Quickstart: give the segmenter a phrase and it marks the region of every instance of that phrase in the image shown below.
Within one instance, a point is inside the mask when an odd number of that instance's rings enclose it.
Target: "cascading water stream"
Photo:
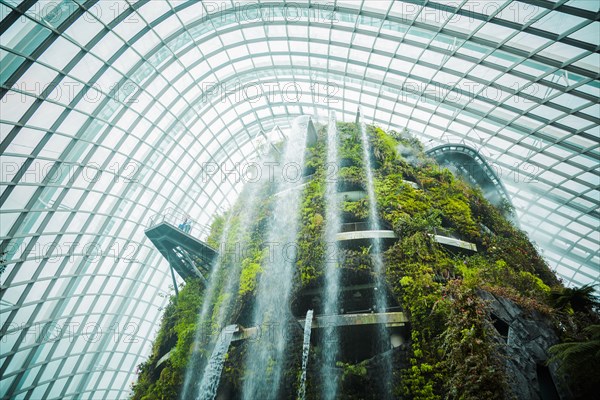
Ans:
[[[204,336],[210,334],[210,327],[206,327],[204,323],[212,306],[214,305],[216,299],[219,276],[223,263],[223,258],[220,253],[211,270],[207,283],[208,285],[203,294],[202,306],[197,321],[197,326],[194,338],[193,350],[185,374],[183,388],[181,395],[181,400],[187,400],[190,396],[194,394],[196,385],[194,384],[201,369],[199,353]],[[231,219],[232,213],[228,214],[220,239],[220,249],[224,247],[227,241],[231,224]]]
[[[324,306],[323,313],[327,315],[335,315],[339,313],[339,300],[340,282],[339,271],[337,263],[339,251],[336,236],[340,229],[340,212],[339,197],[337,193],[338,169],[339,164],[338,153],[338,136],[335,115],[332,111],[330,115],[327,136],[327,160],[325,174],[326,185],[325,198],[325,207],[326,221],[324,238],[326,243],[325,268]],[[332,326],[325,326],[324,331],[323,350],[324,364],[321,370],[323,385],[323,398],[327,400],[335,399],[337,395],[338,383],[338,376],[335,368],[337,356],[339,351],[339,339],[337,329]]]
[[[256,216],[258,209],[257,205],[260,195],[264,188],[265,184],[262,180],[258,182],[249,182],[246,186],[247,191],[242,193],[245,199],[243,208],[240,214],[240,222],[233,244],[234,248],[225,250],[233,254],[233,259],[229,261],[232,266],[231,272],[228,275],[224,288],[225,298],[221,304],[216,320],[216,326],[221,327],[230,316],[230,309],[238,289],[241,269],[242,254],[247,250],[246,247],[250,239],[248,236],[251,232],[252,224]]]
[[[251,231],[252,224],[257,212],[257,202],[265,182],[249,182],[242,194],[245,199],[244,206],[240,213],[240,221],[238,229],[235,235],[233,254],[233,259],[228,261],[231,266],[231,271],[228,275],[223,292],[226,296],[219,309],[215,324],[217,327],[221,327],[230,316],[231,307],[239,282],[241,267],[241,256],[248,238],[246,237]],[[220,335],[209,362],[206,366],[201,376],[202,378],[197,398],[200,399],[213,399],[218,388],[223,359],[232,338],[227,336],[227,329],[235,328],[235,324],[224,328]],[[222,355],[219,346],[226,346]],[[221,361],[218,361],[217,357],[221,357]],[[221,251],[229,250],[221,248]],[[230,341],[225,344],[226,339]]]
[[[385,290],[384,265],[382,255],[381,239],[375,238],[373,241],[373,259],[376,284],[375,299],[375,304],[376,312],[379,313],[379,327],[378,331],[381,348],[385,351],[390,350],[389,341],[386,327],[387,319],[384,313],[387,311],[387,302]],[[367,133],[365,124],[361,121],[359,121],[362,142],[364,167],[366,176],[367,189],[367,193],[369,200],[369,225],[371,230],[377,231],[381,229],[377,211],[377,200],[375,194],[373,172],[371,160],[371,148]],[[384,354],[385,368],[384,366],[385,376],[382,378],[384,398],[388,398],[391,396],[392,384],[392,362],[391,358],[388,354]]]
[[[299,226],[298,216],[302,190],[298,187],[301,183],[301,179],[304,163],[307,130],[309,117],[299,117],[293,122],[290,136],[285,144],[279,173],[282,178],[277,185],[278,193],[274,210],[267,232],[269,254],[265,260],[256,295],[253,316],[254,325],[260,327],[262,331],[261,337],[249,343],[246,362],[246,371],[250,371],[245,378],[243,388],[243,400],[266,399],[278,399],[282,370],[286,357],[285,351],[291,291],[295,268],[296,248],[295,243]]]
[[[198,400],[214,400],[216,395],[224,363],[224,359],[232,340],[234,333],[236,329],[236,325],[230,325],[225,327],[219,336],[218,340],[207,365],[200,385]]]
[[[308,310],[306,316],[304,331],[303,349],[302,356],[302,369],[301,380],[298,395],[298,400],[304,400],[306,392],[306,380],[308,359],[310,347],[310,340],[312,328],[313,310]]]

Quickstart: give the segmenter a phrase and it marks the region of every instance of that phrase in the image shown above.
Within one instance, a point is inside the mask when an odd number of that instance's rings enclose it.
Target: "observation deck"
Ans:
[[[456,248],[473,252],[478,252],[476,244],[463,240],[456,234],[450,230],[442,228],[434,228],[433,233],[433,237],[436,242],[442,245],[449,246]]]
[[[368,246],[372,244],[374,240],[380,240],[381,244],[384,249],[399,239],[398,235],[389,227],[384,224],[380,224],[381,229],[373,230],[368,222],[350,222],[341,225],[341,232],[336,234],[336,239],[341,246],[355,248],[361,246]]]
[[[333,327],[350,327],[367,326],[384,324],[389,328],[406,326],[409,322],[408,318],[404,312],[397,312],[371,313],[328,315],[316,316],[313,318],[311,330]],[[259,339],[262,333],[258,327],[250,327],[246,328],[237,324],[233,337],[233,341],[239,341],[249,339]],[[299,319],[298,323],[301,328],[305,325],[305,319]]]
[[[172,268],[185,280],[199,278],[205,282],[214,262],[218,256],[218,252],[207,244],[198,238],[207,232],[208,227],[199,225],[187,218],[188,224],[185,224],[186,218],[184,214],[169,208],[164,214],[160,214],[151,218],[145,234],[159,251],[167,260]]]
[[[368,222],[354,222],[341,224],[341,232],[336,235],[336,240],[345,247],[369,246],[373,240],[380,240],[384,249],[399,239],[398,234],[392,230],[390,226],[383,223],[379,223],[382,229],[372,230]],[[477,252],[477,248],[476,244],[466,241],[450,230],[442,228],[434,228],[430,234],[437,243],[456,249]]]

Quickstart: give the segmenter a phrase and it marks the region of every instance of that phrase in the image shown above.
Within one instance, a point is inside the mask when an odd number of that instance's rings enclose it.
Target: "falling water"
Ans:
[[[299,117],[293,122],[290,136],[285,144],[279,176],[284,177],[278,183],[278,191],[282,194],[277,197],[273,216],[269,226],[267,235],[270,254],[264,264],[256,296],[253,318],[255,326],[259,326],[266,330],[271,330],[270,334],[263,332],[261,338],[250,343],[246,363],[247,375],[244,380],[243,395],[244,400],[265,399],[277,399],[278,397],[283,365],[285,361],[285,353],[290,294],[293,281],[296,252],[295,242],[298,230],[298,213],[302,190],[291,190],[301,184],[301,173],[303,169],[308,121],[309,117]]]
[[[217,327],[221,327],[230,316],[232,303],[234,298],[233,294],[237,293],[241,268],[241,254],[247,242],[247,237],[251,230],[252,224],[257,212],[256,204],[265,182],[249,182],[242,194],[245,200],[244,205],[240,213],[240,221],[233,245],[235,246],[233,257],[229,262],[231,269],[224,287],[224,292],[226,296],[219,309],[215,324]],[[227,329],[235,328],[235,325],[231,325],[224,328],[220,335],[209,362],[205,367],[202,376],[202,382],[199,387],[198,399],[213,399],[218,387],[222,366],[222,361],[214,358],[220,356],[222,351],[223,357],[226,352],[229,345],[226,341],[232,339],[227,337]],[[225,350],[220,350],[218,346],[225,346]]]
[[[329,120],[327,139],[327,158],[325,204],[326,210],[325,243],[327,247],[325,263],[324,315],[338,315],[339,305],[339,271],[337,263],[338,248],[336,239],[336,235],[340,229],[340,215],[339,198],[337,194],[338,166],[338,136],[335,115],[332,111]],[[337,398],[338,379],[335,367],[338,353],[338,332],[332,325],[325,328],[323,345],[324,365],[321,370],[323,385],[323,398],[329,400]],[[334,246],[333,250],[328,248]]]
[[[207,281],[207,288],[204,290],[201,309],[197,319],[197,326],[194,338],[194,345],[190,360],[186,369],[181,397],[184,400],[188,399],[188,393],[194,393],[194,384],[200,371],[201,366],[199,365],[201,360],[199,355],[202,342],[204,337],[210,333],[210,327],[206,327],[205,322],[209,312],[216,301],[217,291],[220,272],[223,265],[223,259],[220,254],[214,263]],[[229,235],[232,213],[229,213],[222,233],[220,239],[220,248],[223,248]]]
[[[302,369],[301,380],[298,395],[298,400],[304,400],[306,391],[306,380],[308,359],[310,347],[310,341],[312,326],[313,314],[313,310],[308,310],[306,316],[304,331],[303,349],[302,358]]]
[[[221,305],[216,320],[216,326],[220,328],[230,316],[231,307],[235,298],[234,294],[238,291],[239,280],[241,271],[241,261],[242,255],[245,251],[250,239],[251,228],[258,210],[257,204],[260,196],[266,184],[262,180],[258,182],[249,182],[240,196],[244,196],[244,201],[242,209],[240,213],[240,221],[237,232],[235,233],[234,248],[226,250],[233,253],[233,258],[230,262],[232,272],[228,273],[227,280],[224,286],[224,292],[226,296]]]
[[[219,336],[217,343],[212,353],[200,385],[198,400],[214,400],[219,384],[224,362],[224,359],[232,340],[234,332],[236,331],[236,325],[230,325],[225,327]]]
[[[386,328],[387,317],[383,314],[387,309],[387,302],[385,290],[384,265],[381,250],[381,240],[376,237],[373,241],[373,259],[376,284],[375,297],[375,306],[376,310],[379,314],[379,340],[384,350],[389,350],[388,339],[388,334]],[[371,149],[364,122],[360,122],[361,135],[362,141],[364,166],[367,180],[367,192],[369,200],[369,220],[370,230],[381,230],[377,210],[377,200],[375,196],[373,173],[370,155]],[[384,369],[385,375],[382,380],[384,383],[384,393],[387,398],[391,395],[392,373],[392,363],[389,355],[384,355],[384,360],[386,364]]]
[[[306,368],[308,364],[308,353],[310,350],[310,334],[312,330],[312,320],[313,310],[308,310],[306,313],[306,321],[304,321],[304,341],[302,345],[302,374],[300,377],[300,387],[298,390],[298,399],[304,400],[306,393]]]

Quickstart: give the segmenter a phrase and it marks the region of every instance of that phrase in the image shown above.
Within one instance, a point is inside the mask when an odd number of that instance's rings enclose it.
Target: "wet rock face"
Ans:
[[[480,296],[489,302],[497,340],[503,358],[513,399],[526,400],[572,399],[573,397],[562,380],[556,373],[556,365],[546,366],[546,361],[549,357],[547,351],[550,346],[559,343],[559,339],[548,318],[539,313],[524,310],[511,301],[501,297],[497,297],[487,292],[481,291]]]

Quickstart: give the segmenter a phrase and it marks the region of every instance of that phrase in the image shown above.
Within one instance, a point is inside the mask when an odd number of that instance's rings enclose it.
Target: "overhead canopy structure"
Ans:
[[[452,169],[455,174],[461,176],[468,182],[482,189],[483,193],[490,202],[497,207],[502,207],[503,203],[507,203],[512,206],[510,199],[501,181],[495,172],[479,154],[476,150],[464,145],[449,144],[438,146],[428,150],[426,154],[432,157],[441,165]]]
[[[386,129],[409,130],[430,148],[451,142],[475,148],[497,174],[515,206],[519,221],[567,285],[599,282],[599,176],[600,94],[599,69],[600,3],[595,0],[400,1],[272,1],[241,3],[234,1],[63,1],[45,2],[0,0],[0,69],[2,181],[0,239],[6,267],[0,278],[2,286],[0,309],[0,395],[19,398],[126,398],[136,367],[148,353],[160,315],[171,278],[166,262],[143,235],[149,217],[173,206],[204,225],[234,200],[244,181],[230,171],[236,163],[254,158],[257,142],[275,127],[285,131],[294,117],[305,113],[324,120],[331,109],[341,119],[353,122],[359,104],[365,119]]]

